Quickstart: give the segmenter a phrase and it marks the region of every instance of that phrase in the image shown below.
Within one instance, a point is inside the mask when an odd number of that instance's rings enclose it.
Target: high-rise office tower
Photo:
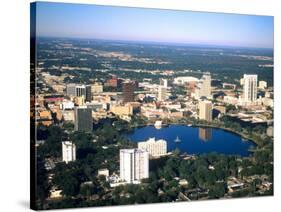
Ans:
[[[202,97],[210,98],[212,97],[211,94],[211,76],[209,72],[208,72],[204,74],[197,84],[195,91],[195,97],[196,99],[200,99]]]
[[[126,181],[128,183],[137,183],[142,179],[149,178],[149,154],[147,151],[139,149],[121,149],[120,152],[120,177],[122,181]]]
[[[85,101],[87,102],[91,102],[92,100],[92,98],[91,85],[86,85],[85,88]]]
[[[91,102],[92,97],[91,90],[91,86],[89,85],[82,85],[72,84],[68,84],[66,88],[66,92],[68,96],[79,97],[84,96],[86,102]]]
[[[142,142],[138,142],[138,148],[141,149],[148,151],[150,156],[153,157],[157,157],[162,156],[167,154],[167,142],[164,140],[163,139],[155,140],[155,138],[150,138],[146,141]]]
[[[75,90],[76,88],[76,91],[75,96],[79,97],[82,96],[86,97],[86,87],[83,85],[76,85]]]
[[[75,131],[82,131],[91,132],[93,129],[92,109],[88,108],[85,106],[81,106],[79,107],[75,107],[74,120],[75,121],[74,126]]]
[[[199,119],[208,121],[208,122],[212,121],[212,102],[210,101],[205,100],[203,101],[199,101]]]
[[[244,74],[244,98],[245,102],[255,102],[257,99],[257,80],[258,76],[256,75],[250,75]]]
[[[75,161],[76,159],[76,145],[69,141],[66,141],[62,142],[62,161],[66,162],[67,163],[71,161]]]
[[[69,96],[76,96],[76,84],[70,83],[72,84],[67,84],[66,87],[66,95]]]
[[[158,99],[157,97],[158,101],[165,101],[167,98],[167,91],[166,87],[162,86],[159,86],[158,89]]]
[[[127,81],[123,83],[123,103],[130,102],[134,102],[134,95],[135,83],[130,81]]]

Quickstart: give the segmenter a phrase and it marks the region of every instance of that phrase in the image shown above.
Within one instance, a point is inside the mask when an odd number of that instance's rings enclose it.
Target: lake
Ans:
[[[248,156],[252,153],[248,149],[256,146],[252,141],[244,140],[240,135],[220,129],[214,128],[193,127],[178,125],[172,125],[158,129],[153,126],[148,126],[140,128],[136,128],[133,132],[127,135],[128,139],[134,142],[145,141],[149,138],[154,137],[157,139],[163,139],[167,141],[167,147],[168,151],[172,151],[178,148],[182,153],[195,154],[200,154],[214,152],[220,153],[228,155],[233,155]],[[174,142],[178,138],[181,142]]]

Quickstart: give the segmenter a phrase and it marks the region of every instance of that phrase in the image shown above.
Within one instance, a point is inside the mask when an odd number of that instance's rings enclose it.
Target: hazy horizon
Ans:
[[[108,39],[96,38],[92,38],[82,37],[84,38],[78,37],[68,37],[48,36],[37,36],[37,38],[42,39],[53,39],[72,40],[82,40],[95,41],[110,42],[114,42],[138,44],[144,44],[163,45],[171,46],[188,47],[201,47],[220,48],[224,48],[251,49],[270,50],[274,50],[273,47],[258,47],[240,46],[222,45],[218,44],[214,44],[194,43],[185,43],[167,42],[155,41],[135,40],[126,40]]]
[[[124,42],[163,43],[177,45],[195,45],[225,47],[248,48],[258,48],[273,49],[274,45],[273,30],[273,23],[274,17],[270,16],[244,15],[220,13],[199,12],[172,10],[137,8],[83,4],[55,3],[47,2],[36,2],[36,35],[40,37],[68,38],[73,39],[83,39],[104,40]]]

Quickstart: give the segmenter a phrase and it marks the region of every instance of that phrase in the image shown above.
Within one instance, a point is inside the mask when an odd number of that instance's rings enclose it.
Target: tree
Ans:
[[[74,128],[74,124],[73,123],[69,121],[65,121],[63,125],[63,128],[69,131],[72,131]]]
[[[58,126],[49,126],[51,127],[47,128],[47,138],[44,144],[42,145],[38,148],[39,154],[43,154],[44,156],[59,157],[61,156],[61,143],[62,141],[67,139],[67,135],[64,133],[63,129]]]
[[[62,187],[63,193],[64,194],[67,196],[74,196],[78,194],[80,186],[80,184],[76,178],[70,175],[67,175],[61,182],[60,186]]]
[[[235,105],[229,104],[226,106],[226,112],[232,112],[236,110],[236,109]]]
[[[210,199],[214,199],[223,197],[226,191],[226,187],[225,183],[218,183],[214,184],[209,190],[209,193],[208,194]]]
[[[81,194],[86,197],[88,198],[92,195],[94,194],[93,186],[91,185],[84,185],[82,186],[81,186],[80,190],[80,194]]]
[[[49,195],[49,189],[50,187],[48,183],[47,172],[44,166],[44,163],[41,157],[37,157],[37,168],[36,166],[37,176],[36,192],[36,196],[37,200],[40,204],[41,205],[43,205],[44,201]]]

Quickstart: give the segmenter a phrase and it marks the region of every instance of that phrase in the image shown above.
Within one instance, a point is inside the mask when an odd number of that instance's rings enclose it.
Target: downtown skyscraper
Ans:
[[[161,86],[158,86],[158,98],[157,96],[158,101],[165,101],[168,97],[167,92],[167,88],[163,86],[159,85]]]
[[[245,102],[255,102],[257,99],[257,82],[258,76],[256,75],[250,75],[244,74],[244,98]]]
[[[131,81],[126,81],[128,82],[124,82],[123,85],[123,103],[132,102],[134,102],[134,97],[135,83]]]
[[[86,102],[91,102],[92,98],[91,87],[90,85],[82,85],[72,84],[68,84],[66,87],[66,93],[68,96],[79,97],[84,96]]]
[[[210,101],[205,100],[203,101],[199,101],[199,119],[204,120],[209,122],[212,121],[212,102]]]
[[[195,97],[196,99],[200,99],[201,97],[212,98],[211,91],[211,76],[209,72],[205,73],[204,73],[202,77],[197,84],[195,91]]]
[[[82,131],[91,132],[93,129],[92,109],[85,106],[81,106],[79,107],[75,107],[74,116],[74,127],[75,131]]]

